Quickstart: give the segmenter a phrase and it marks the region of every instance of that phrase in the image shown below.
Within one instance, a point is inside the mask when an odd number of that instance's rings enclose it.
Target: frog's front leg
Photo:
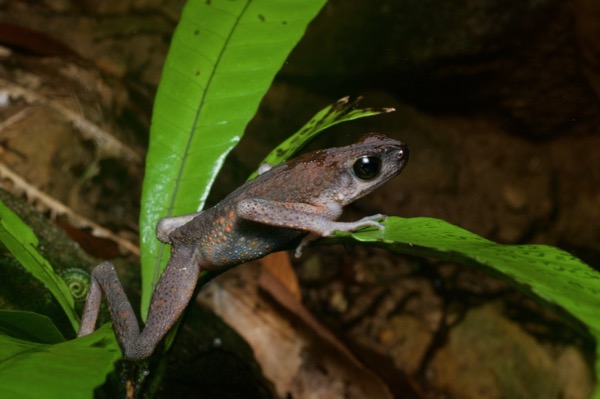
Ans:
[[[150,357],[161,340],[181,315],[191,298],[200,272],[199,264],[193,260],[193,249],[172,247],[171,257],[155,288],[151,301],[146,325],[141,332],[136,317],[119,280],[113,265],[109,262],[103,262],[92,271],[92,279],[90,291],[87,298],[80,330],[78,336],[87,335],[94,330],[103,293],[106,298],[117,339],[124,353],[124,359],[134,361],[141,361]]]
[[[385,215],[379,214],[365,217],[355,222],[340,222],[334,221],[342,214],[342,208],[336,204],[332,204],[321,206],[303,203],[283,202],[261,199],[247,199],[239,202],[236,208],[238,216],[248,220],[275,226],[307,231],[322,237],[328,236],[337,231],[351,232],[369,226],[383,229],[383,225],[377,221],[385,219]]]
[[[298,258],[301,254],[302,249],[317,238],[331,235],[336,231],[352,232],[365,227],[375,227],[383,230],[383,226],[379,221],[384,220],[387,216],[380,214],[369,216],[353,222],[340,222],[334,221],[342,214],[342,207],[334,203],[324,206],[319,206],[302,203],[286,203],[260,199],[241,200],[237,205],[237,215],[245,219],[270,225],[307,231],[309,233],[301,242],[295,251]]]

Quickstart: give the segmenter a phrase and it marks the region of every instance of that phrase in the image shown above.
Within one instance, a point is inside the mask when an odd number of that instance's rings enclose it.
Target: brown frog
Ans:
[[[259,258],[276,251],[295,248],[298,257],[303,247],[316,238],[328,236],[337,231],[351,232],[366,227],[384,228],[379,222],[385,218],[384,214],[369,216],[354,222],[337,222],[344,206],[367,194],[399,173],[408,161],[408,149],[404,143],[379,134],[368,134],[352,145],[311,152],[262,172],[259,176],[240,187],[212,208],[188,215],[161,219],[157,226],[157,236],[160,241],[171,245],[171,257],[159,280],[152,297],[146,325],[141,332],[138,322],[111,263],[103,262],[93,270],[91,287],[86,302],[79,336],[87,335],[94,330],[103,293],[106,298],[117,338],[127,361],[143,361],[151,355],[160,341],[181,315],[190,300],[200,273],[205,270],[218,270]]]

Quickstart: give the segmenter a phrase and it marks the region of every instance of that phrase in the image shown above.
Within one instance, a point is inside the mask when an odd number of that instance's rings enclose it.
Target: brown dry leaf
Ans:
[[[203,289],[197,299],[200,304],[209,307],[244,338],[253,349],[255,357],[260,364],[264,374],[274,385],[278,397],[311,398],[392,398],[387,386],[375,375],[361,365],[345,347],[328,331],[313,318],[295,298],[295,294],[286,291],[286,287],[268,272],[261,278],[262,269],[256,262],[236,269],[220,277]],[[273,267],[292,270],[286,254],[276,254],[269,261]],[[271,300],[260,295],[261,287],[267,287]],[[272,298],[277,298],[277,304],[273,303]],[[290,321],[290,311],[293,316]]]
[[[92,236],[105,238],[118,244],[119,248],[136,255],[140,250],[128,239],[120,237],[110,230],[130,231],[130,237],[138,236],[134,230],[137,199],[139,195],[142,170],[143,149],[132,141],[133,131],[120,120],[127,111],[129,100],[127,89],[115,79],[109,77],[81,59],[31,56],[2,47],[0,54],[0,186],[16,195],[23,195],[40,209],[79,229],[86,229]]]
[[[285,252],[276,252],[260,260],[263,267],[260,277],[259,286],[268,292],[272,292],[266,285],[267,281],[262,282],[264,277],[270,281],[275,281],[285,290],[286,294],[292,298],[295,302],[300,303],[302,299],[302,295],[297,276],[291,265],[288,254]]]

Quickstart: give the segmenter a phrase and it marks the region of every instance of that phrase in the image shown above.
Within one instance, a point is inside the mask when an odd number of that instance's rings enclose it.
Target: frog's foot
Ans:
[[[384,227],[380,222],[386,219],[388,216],[381,214],[368,216],[354,222],[332,222],[328,224],[328,228],[322,230],[317,233],[313,232],[310,233],[304,237],[298,246],[295,251],[295,257],[300,259],[303,249],[312,242],[321,237],[325,237],[333,235],[336,231],[347,232],[353,232],[366,227],[375,227],[383,231]]]
[[[379,222],[385,220],[388,216],[381,214],[377,214],[375,215],[368,216],[354,222],[345,222],[337,223],[336,229],[329,234],[323,234],[326,236],[333,234],[334,231],[353,232],[361,229],[365,227],[375,227],[383,231],[384,226]]]
[[[257,171],[257,174],[260,175],[272,169],[273,167],[274,166],[268,163],[261,163]]]
[[[165,217],[160,219],[157,224],[156,229],[156,235],[159,240],[164,243],[171,244],[170,234],[177,229],[192,221],[195,218],[201,214],[201,212],[198,212],[190,214],[173,217]]]

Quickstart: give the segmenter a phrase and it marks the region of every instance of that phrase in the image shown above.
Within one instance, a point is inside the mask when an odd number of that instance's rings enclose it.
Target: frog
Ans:
[[[260,167],[258,176],[242,185],[214,206],[205,210],[185,215],[161,218],[157,224],[156,231],[157,239],[171,247],[170,258],[153,291],[145,327],[141,328],[112,263],[104,261],[92,270],[91,282],[82,317],[79,338],[94,331],[102,299],[106,299],[115,334],[125,360],[137,363],[145,361],[152,355],[163,338],[181,316],[191,299],[201,272],[224,270],[243,263],[258,259],[274,252],[296,248],[296,255],[300,256],[304,248],[317,238],[330,236],[336,232],[352,232],[368,227],[382,229],[385,215],[376,214],[351,222],[338,221],[345,206],[368,194],[400,173],[408,161],[408,148],[406,144],[379,133],[366,134],[354,144],[309,152],[275,166]]]

